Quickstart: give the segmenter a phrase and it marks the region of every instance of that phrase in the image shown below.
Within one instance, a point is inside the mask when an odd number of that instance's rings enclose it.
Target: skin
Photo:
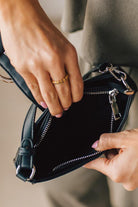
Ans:
[[[0,0],[0,22],[1,34],[4,47],[7,54],[18,73],[23,77],[31,91],[37,102],[43,106],[44,108],[48,107],[50,111],[53,116],[61,117],[63,111],[68,109],[71,106],[72,102],[77,102],[82,99],[83,93],[83,83],[78,64],[77,54],[75,48],[71,44],[62,34],[52,23],[42,9],[38,1],[36,0]],[[65,77],[66,73],[69,75],[69,80],[66,80],[64,84],[60,84],[56,85],[52,84],[52,80],[60,80]]]
[[[83,83],[79,69],[77,55],[75,48],[71,44],[52,23],[42,9],[38,1],[36,0],[0,0],[0,27],[3,44],[7,55],[17,71],[23,77],[37,102],[45,108],[48,107],[52,115],[58,118],[62,116],[63,111],[68,109],[72,103],[81,100],[83,93]],[[114,182],[121,182],[127,190],[132,190],[138,187],[138,129],[111,134],[103,134],[100,138],[98,145],[95,149],[100,151],[114,148],[119,149],[119,153],[115,155],[108,154],[108,158],[99,158],[85,165],[85,167],[98,170],[111,178]],[[66,80],[64,84],[60,84],[56,85],[52,84],[52,80],[60,80],[65,77],[66,73],[69,75],[69,80]]]
[[[138,186],[138,129],[132,129],[134,130],[129,130],[116,133],[114,133],[102,134],[99,140],[95,142],[92,146],[94,148],[98,151],[101,151],[113,149],[118,149],[118,153],[116,154],[115,155],[109,152],[106,158],[99,158],[86,164],[85,167],[90,169],[94,169],[102,173],[111,178],[114,182],[121,183],[123,183],[122,184],[126,190],[131,191],[137,188]]]

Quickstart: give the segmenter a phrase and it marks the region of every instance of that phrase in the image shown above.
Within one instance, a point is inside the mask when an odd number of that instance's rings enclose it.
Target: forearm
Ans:
[[[3,35],[3,34],[7,33],[7,30],[13,31],[18,30],[19,32],[24,30],[25,33],[27,28],[28,31],[28,25],[32,30],[33,31],[36,25],[36,24],[40,25],[40,19],[42,19],[42,21],[41,21],[42,23],[44,18],[44,22],[45,26],[47,32],[48,31],[56,29],[44,11],[41,7],[38,1],[39,0],[0,0],[0,30],[2,37]],[[43,22],[41,26],[43,27]],[[17,34],[20,35],[20,33]]]
[[[14,24],[14,22],[25,22],[27,18],[28,20],[27,24],[30,23],[29,20],[31,21],[33,19],[34,21],[36,14],[36,9],[39,13],[40,8],[41,8],[39,3],[38,0],[0,0],[0,28],[2,28],[3,24],[7,24],[10,23]],[[42,16],[44,12],[43,10],[42,10],[41,11]],[[30,20],[29,18],[30,16]]]

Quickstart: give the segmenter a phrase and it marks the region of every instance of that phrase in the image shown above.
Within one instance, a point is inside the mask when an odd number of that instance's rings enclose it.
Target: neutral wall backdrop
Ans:
[[[25,183],[16,178],[15,173],[15,168],[13,163],[13,159],[15,155],[20,142],[21,132],[24,119],[26,113],[30,104],[30,102],[21,92],[14,84],[7,84],[0,81],[0,207],[40,207],[44,207],[49,206],[45,202],[45,193],[43,189],[43,184],[38,184],[34,185],[27,183]],[[63,5],[63,0],[57,1],[59,0],[41,0],[40,2],[45,9],[48,16],[52,19],[54,23],[59,23],[62,11]],[[0,69],[0,73],[3,73],[2,69]]]

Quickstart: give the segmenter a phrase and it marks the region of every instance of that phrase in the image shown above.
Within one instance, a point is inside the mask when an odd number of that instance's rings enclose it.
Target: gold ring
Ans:
[[[69,75],[67,73],[64,78],[60,80],[52,80],[52,83],[55,84],[61,84],[65,82],[67,79],[68,81]]]

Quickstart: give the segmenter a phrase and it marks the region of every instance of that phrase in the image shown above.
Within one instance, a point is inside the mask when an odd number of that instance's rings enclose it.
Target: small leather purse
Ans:
[[[120,67],[107,63],[99,65],[89,72],[83,77],[84,83],[84,95],[81,101],[77,103],[73,103],[69,110],[64,112],[63,117],[59,118],[51,116],[48,109],[44,110],[38,120],[35,122],[36,110],[38,106],[41,110],[43,110],[41,106],[37,104],[26,84],[21,76],[15,71],[8,58],[3,52],[1,52],[0,59],[0,64],[10,75],[18,86],[33,103],[27,113],[22,131],[21,143],[14,160],[16,168],[16,176],[24,181],[28,181],[34,183],[45,181],[55,178],[78,168],[82,166],[86,163],[98,157],[105,152],[96,151],[90,146],[98,139],[102,133],[108,133],[120,131],[124,124],[127,118],[132,101],[137,90],[136,84],[134,82],[127,73],[123,71]],[[98,75],[94,77],[90,77],[91,73],[95,73],[95,71]]]

